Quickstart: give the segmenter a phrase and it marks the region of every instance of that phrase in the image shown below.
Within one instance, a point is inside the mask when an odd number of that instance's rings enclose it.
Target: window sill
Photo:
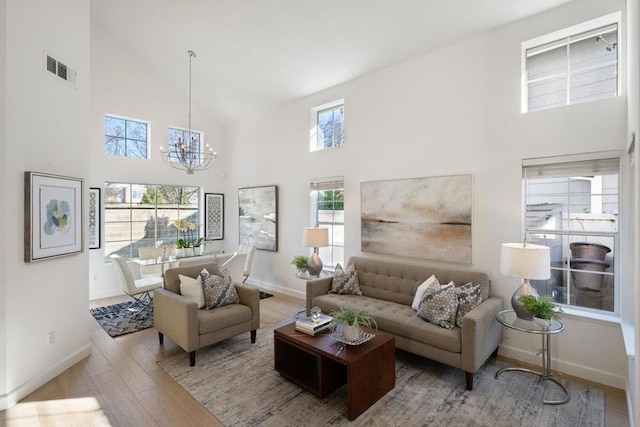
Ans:
[[[636,352],[635,349],[635,328],[633,325],[626,323],[621,323],[623,338],[625,346],[627,357],[634,357]]]
[[[585,311],[569,307],[570,306],[562,306],[563,312],[560,316],[565,316],[579,320],[592,321],[595,323],[621,324],[621,320],[619,316],[615,314],[608,314]]]

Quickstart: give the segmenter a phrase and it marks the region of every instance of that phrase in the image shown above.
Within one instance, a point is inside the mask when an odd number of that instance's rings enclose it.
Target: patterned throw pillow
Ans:
[[[205,305],[207,309],[211,309],[231,304],[235,304],[239,303],[239,298],[234,284],[226,268],[220,272],[220,275],[202,275],[202,283],[205,299]]]
[[[337,264],[334,273],[331,290],[328,293],[341,294],[362,295],[359,285],[357,273],[353,264],[349,265],[344,271],[340,264]]]
[[[458,299],[453,285],[449,284],[441,287],[434,292],[429,293],[425,293],[419,307],[417,314],[419,317],[445,328],[452,329],[455,325],[455,319],[458,306]]]
[[[479,306],[482,301],[482,293],[480,285],[475,285],[471,282],[470,282],[455,289],[456,295],[458,299],[458,308],[456,316],[455,323],[457,326],[462,327],[462,320],[464,316],[476,307]]]
[[[436,277],[433,274],[427,279],[417,288],[412,305],[412,308],[417,311],[422,300],[424,296],[425,292],[431,292],[439,289],[440,284]],[[434,285],[438,287],[439,288],[434,288]]]

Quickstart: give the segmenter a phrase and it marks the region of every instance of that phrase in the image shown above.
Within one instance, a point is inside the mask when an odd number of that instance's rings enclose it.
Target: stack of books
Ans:
[[[296,320],[295,325],[296,330],[312,336],[328,329],[330,323],[333,319],[332,316],[321,314],[317,321],[313,321],[310,317]]]

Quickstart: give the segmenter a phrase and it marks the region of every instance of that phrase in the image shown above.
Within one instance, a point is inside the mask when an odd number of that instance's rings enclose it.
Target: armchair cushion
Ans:
[[[239,304],[239,297],[234,284],[228,273],[227,269],[223,269],[219,275],[213,275],[201,273],[202,277],[202,286],[205,298],[205,305],[208,310],[232,304]]]
[[[202,280],[199,274],[195,279],[181,274],[179,275],[180,283],[180,294],[193,300],[198,303],[198,308],[205,308],[205,298],[203,288]]]

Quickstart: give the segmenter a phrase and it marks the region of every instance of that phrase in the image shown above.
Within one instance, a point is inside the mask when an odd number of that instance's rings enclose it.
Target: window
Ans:
[[[148,123],[140,121],[132,120],[111,116],[105,116],[105,155],[147,159],[148,157]]]
[[[619,159],[615,153],[596,153],[562,158],[532,159],[523,161],[523,168],[525,199],[525,228],[528,242],[549,246],[551,253],[551,279],[531,281],[540,295],[552,296],[556,302],[572,306],[609,312],[618,312],[619,296],[617,279],[619,238]]]
[[[311,109],[310,151],[314,151],[336,147],[340,147],[344,145],[344,100],[342,99],[331,103],[316,107]]]
[[[178,161],[175,155],[175,147],[179,140],[183,142],[189,141],[188,135],[190,131],[186,129],[172,128],[170,127],[168,131],[168,150],[170,154],[170,158],[172,162],[178,162]],[[199,153],[201,152],[200,148],[203,141],[203,136],[202,132],[191,130],[191,137],[192,147],[193,151]]]
[[[580,103],[605,98],[617,96],[619,92],[618,28],[621,14],[617,13],[526,42],[522,44],[524,82],[523,112],[532,111]]]
[[[310,187],[312,224],[321,227],[329,229],[329,246],[319,248],[319,255],[325,267],[333,268],[339,263],[344,266],[344,184],[342,178],[312,182]]]
[[[177,229],[173,226],[173,222],[178,219],[188,219],[196,226],[195,235],[200,236],[199,224],[200,200],[199,187],[188,187],[163,185],[130,184],[118,183],[105,183],[104,195],[105,199],[105,253],[107,257],[112,254],[117,254],[125,258],[133,258],[138,257],[138,247],[153,246],[159,240],[176,242],[177,238]]]

